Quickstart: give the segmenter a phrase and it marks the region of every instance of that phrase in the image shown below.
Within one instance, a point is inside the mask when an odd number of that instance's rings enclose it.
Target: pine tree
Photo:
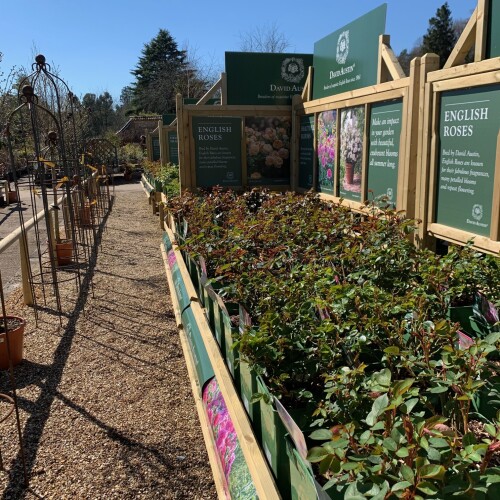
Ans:
[[[144,46],[136,68],[130,72],[137,79],[132,85],[133,104],[137,112],[145,112],[160,114],[175,111],[175,104],[176,82],[186,67],[185,59],[186,55],[184,51],[179,50],[176,42],[167,30],[160,29],[157,36]]]
[[[443,67],[454,47],[457,40],[450,9],[446,1],[436,12],[436,16],[429,19],[429,27],[426,34],[423,38],[422,48],[424,53],[431,52],[437,54],[440,59],[440,67]]]

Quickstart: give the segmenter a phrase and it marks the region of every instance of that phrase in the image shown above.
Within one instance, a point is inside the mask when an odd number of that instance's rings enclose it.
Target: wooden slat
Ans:
[[[488,29],[488,21],[490,13],[489,10],[489,0],[478,0],[476,20],[476,31],[475,48],[474,61],[477,62],[482,61],[486,56],[486,49]]]
[[[207,103],[217,91],[221,90],[222,86],[222,78],[221,78],[197,101],[196,105],[202,105]]]
[[[476,40],[476,36],[477,16],[478,8],[476,7],[468,22],[460,36],[455,46],[443,67],[443,69],[448,69],[455,66],[463,64],[466,56],[473,46]]]
[[[486,60],[472,63],[447,69],[436,70],[429,74],[427,78],[427,82],[435,82],[443,80],[446,80],[468,76],[476,75],[490,71],[496,71],[500,69],[500,56]]]
[[[473,247],[480,251],[498,256],[500,249],[500,242],[496,241],[492,241],[489,237],[482,236],[471,233],[440,224],[436,223],[431,223],[428,227],[429,234],[434,237],[442,239],[449,242],[461,245],[468,241],[473,240]]]
[[[366,147],[363,147],[362,161],[361,176],[361,201],[362,203],[366,202],[368,177],[367,172],[368,168],[369,148],[367,147],[369,143],[369,123],[368,123],[370,115],[370,105],[366,104],[364,107],[365,118],[364,122],[363,139],[363,143]]]
[[[500,83],[500,66],[496,71],[479,74],[471,76],[458,77],[450,80],[437,81],[433,83],[435,92],[440,92],[462,88],[471,86],[476,87],[483,85],[496,84]]]
[[[227,75],[225,72],[221,73],[221,105],[226,106],[227,104]]]
[[[388,44],[383,44],[381,48],[382,50],[382,58],[392,79],[395,80],[407,77],[406,76],[398,60],[393,51]]]
[[[315,100],[310,103],[304,103],[303,108],[303,113],[308,114],[317,113],[333,109],[340,109],[353,106],[362,105],[369,103],[374,103],[403,97],[409,82],[409,78],[403,78],[407,85],[398,87],[397,89],[392,89],[386,88],[383,92],[379,92],[375,94],[365,94],[355,97],[351,97],[345,96],[344,99],[338,99],[336,95],[329,98]]]
[[[492,213],[490,238],[495,241],[498,241],[500,238],[500,131],[497,137],[495,167],[493,187]]]

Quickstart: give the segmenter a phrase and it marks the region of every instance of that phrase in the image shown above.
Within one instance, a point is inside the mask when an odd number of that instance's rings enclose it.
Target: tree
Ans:
[[[89,93],[85,94],[82,100],[82,105],[88,110],[88,137],[102,137],[108,129],[116,124],[115,113],[112,96],[107,91],[98,96],[95,94]]]
[[[249,52],[257,52],[280,53],[284,52],[290,46],[290,42],[282,32],[280,32],[275,22],[266,26],[258,26],[252,31],[248,31],[240,35],[241,42],[240,47],[242,51]]]
[[[145,45],[138,63],[135,69],[130,72],[137,79],[131,86],[133,98],[132,103],[137,112],[145,112],[161,114],[173,112],[175,108],[176,83],[186,68],[186,53],[178,49],[178,45],[167,30],[160,29],[158,35]]]
[[[440,67],[443,67],[454,47],[457,40],[450,9],[446,1],[441,7],[437,9],[435,17],[429,18],[429,26],[427,32],[423,37],[422,49],[424,53],[431,52],[437,54],[440,60]]]

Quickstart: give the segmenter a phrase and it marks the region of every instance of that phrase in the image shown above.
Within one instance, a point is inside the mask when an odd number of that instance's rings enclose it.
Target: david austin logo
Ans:
[[[479,204],[475,204],[472,209],[472,216],[476,221],[480,221],[482,219],[483,215],[483,206]]]
[[[338,38],[336,56],[336,60],[338,64],[344,64],[347,58],[349,50],[349,29],[341,33]]]
[[[299,83],[304,77],[304,63],[302,58],[290,57],[292,58],[287,58],[282,62],[281,71],[281,77],[286,81],[292,83]]]
[[[394,193],[392,188],[388,188],[386,194],[389,201],[392,201]]]

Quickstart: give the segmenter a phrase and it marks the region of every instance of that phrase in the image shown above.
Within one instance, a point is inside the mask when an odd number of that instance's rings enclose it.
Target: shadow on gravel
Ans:
[[[40,394],[34,403],[18,398],[19,405],[27,407],[30,415],[27,420],[23,430],[23,440],[25,455],[25,460],[28,482],[32,474],[44,428],[50,415],[51,406],[56,398],[60,398],[58,387],[62,379],[63,372],[68,359],[75,334],[75,326],[84,309],[84,305],[88,297],[96,264],[98,250],[107,219],[111,212],[110,210],[102,220],[92,248],[86,273],[83,277],[79,295],[74,309],[68,316],[68,324],[60,331],[61,339],[55,351],[53,365],[47,366],[38,365],[23,362],[23,371],[16,372],[16,382],[21,384],[34,383],[40,387]],[[8,481],[3,492],[2,499],[20,499],[35,493],[29,488],[25,488],[22,482],[23,474],[23,466],[22,455],[20,450],[12,463],[8,472]],[[8,377],[4,376],[1,380],[0,391],[9,392]],[[31,367],[35,366],[36,371],[29,376],[27,382],[22,380],[24,371]]]

